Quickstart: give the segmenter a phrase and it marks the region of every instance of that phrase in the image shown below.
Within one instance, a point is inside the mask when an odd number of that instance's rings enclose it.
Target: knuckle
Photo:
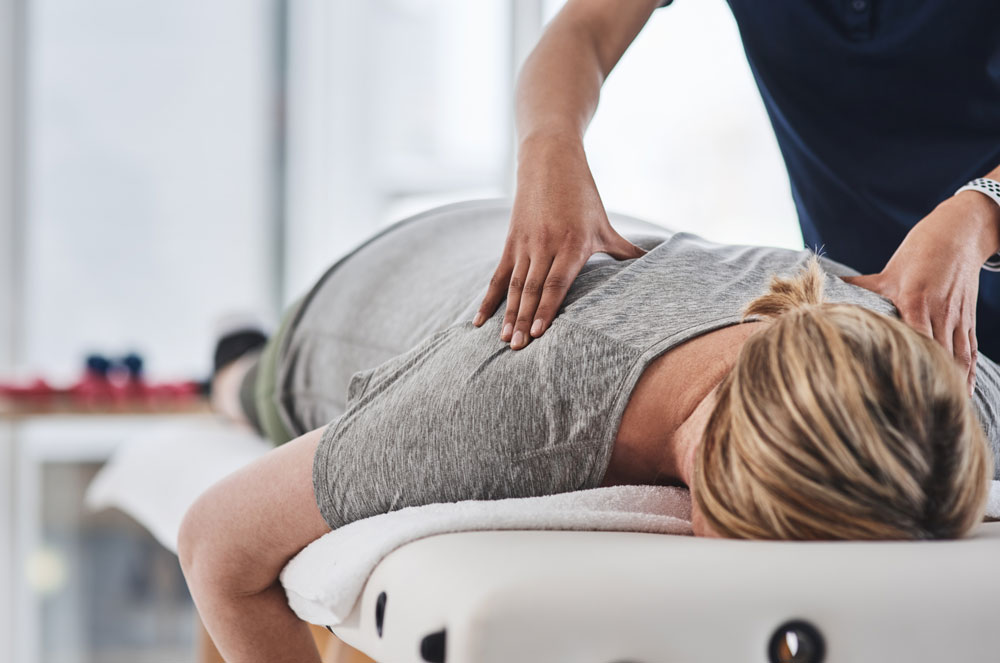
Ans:
[[[542,227],[535,230],[530,239],[530,243],[535,247],[550,247],[554,242],[554,237],[552,232],[548,228]]]
[[[529,279],[524,284],[523,290],[524,294],[535,295],[542,291],[542,284],[539,280],[535,279]]]
[[[574,257],[580,262],[585,262],[594,253],[594,249],[592,246],[585,244],[575,242],[566,247],[566,252],[570,255]]]
[[[560,275],[551,275],[545,280],[544,289],[547,291],[560,291],[568,288],[571,282],[571,280],[564,276]]]
[[[522,278],[516,277],[511,277],[509,284],[509,290],[522,290],[524,286],[524,281]]]

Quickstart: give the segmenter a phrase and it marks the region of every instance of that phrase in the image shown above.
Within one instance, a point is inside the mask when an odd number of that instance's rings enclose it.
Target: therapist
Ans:
[[[785,161],[805,243],[863,272],[851,282],[891,298],[907,323],[941,343],[959,362],[972,385],[977,350],[1000,361],[1000,275],[992,271],[1000,262],[1000,0],[728,0],[741,32],[744,47]],[[546,331],[581,266],[595,251],[628,260],[644,253],[612,230],[582,148],[584,132],[597,108],[602,83],[654,11],[671,0],[568,0],[525,62],[515,91],[518,142],[517,187],[506,245],[474,324],[481,325],[507,297],[501,338],[519,350]],[[664,76],[649,85],[669,85],[669,70],[684,62],[663,62]],[[728,195],[722,183],[717,195]]]

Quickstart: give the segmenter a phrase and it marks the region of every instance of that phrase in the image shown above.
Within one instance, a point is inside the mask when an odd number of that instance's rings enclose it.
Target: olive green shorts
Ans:
[[[284,315],[278,328],[265,345],[256,362],[248,371],[244,377],[240,388],[240,404],[245,414],[258,433],[278,445],[293,439],[294,435],[287,428],[279,413],[277,368],[282,349],[303,302],[304,298],[300,298],[291,305]]]

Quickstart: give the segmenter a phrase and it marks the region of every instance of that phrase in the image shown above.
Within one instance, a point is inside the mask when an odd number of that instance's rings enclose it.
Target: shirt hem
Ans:
[[[313,458],[313,467],[312,476],[314,497],[318,508],[324,520],[331,529],[337,529],[345,524],[344,518],[335,505],[335,501],[330,491],[329,470],[329,461],[336,435],[340,427],[343,417],[339,417],[325,427]]]

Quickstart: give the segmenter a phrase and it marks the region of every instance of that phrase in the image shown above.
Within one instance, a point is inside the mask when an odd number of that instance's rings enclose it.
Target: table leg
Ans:
[[[310,629],[322,658],[323,663],[376,663],[372,659],[341,641],[328,630],[320,626],[310,624]],[[198,622],[197,649],[198,653],[197,658],[198,663],[225,663],[212,641],[199,617]]]

